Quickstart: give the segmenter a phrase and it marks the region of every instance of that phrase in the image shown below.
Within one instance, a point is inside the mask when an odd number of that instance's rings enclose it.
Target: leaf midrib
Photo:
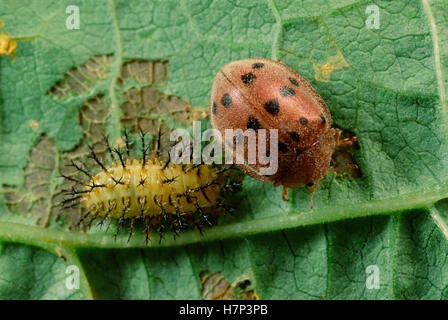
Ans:
[[[318,208],[311,211],[296,213],[291,213],[287,215],[271,216],[259,219],[230,224],[218,225],[209,230],[205,231],[202,237],[195,231],[187,232],[174,241],[171,237],[166,237],[159,245],[158,236],[153,236],[152,241],[146,246],[143,234],[137,235],[128,243],[128,235],[117,236],[116,240],[108,234],[90,234],[47,229],[35,226],[31,226],[5,221],[0,223],[0,240],[16,242],[34,245],[47,249],[61,245],[71,248],[135,248],[158,247],[172,247],[208,241],[212,241],[249,236],[261,233],[289,229],[327,222],[332,222],[345,219],[400,212],[415,209],[426,209],[439,200],[448,197],[448,183],[434,187],[435,191],[429,191],[421,190],[392,198],[375,200],[352,204],[341,204],[337,206]]]

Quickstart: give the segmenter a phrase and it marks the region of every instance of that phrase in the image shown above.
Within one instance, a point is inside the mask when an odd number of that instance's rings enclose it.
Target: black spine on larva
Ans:
[[[69,209],[75,207],[79,205],[79,201],[76,200],[78,200],[82,197],[81,196],[77,196],[72,198],[66,199],[65,199],[62,201],[61,202],[62,209],[65,209],[63,210]],[[67,204],[70,203],[71,201],[71,204]]]
[[[103,225],[105,220],[107,219],[112,210],[112,209],[113,208],[109,207],[106,213],[103,218],[102,218],[98,224],[98,225],[101,229]]]
[[[164,178],[161,182],[164,184],[170,184],[176,181],[178,180],[176,179],[180,176],[175,176],[177,177],[170,178],[164,177]]]
[[[162,169],[163,172],[168,166],[171,161],[171,156],[170,152],[166,153],[168,154],[168,159],[166,163],[164,165]],[[174,141],[171,147],[171,149],[175,146],[175,142]]]
[[[79,220],[75,226],[76,227],[78,227],[91,213],[91,211],[88,211],[85,215],[81,216],[80,220]]]
[[[186,169],[185,171],[186,173],[190,171],[200,167],[201,166],[205,164],[201,163],[198,163],[200,164],[194,164],[187,168]]]
[[[198,203],[196,203],[194,204],[196,208],[201,215],[204,221],[211,227],[213,224],[209,221],[208,217]]]
[[[216,174],[220,174],[234,169],[234,167],[235,166],[231,165],[230,166],[222,168],[222,169],[215,171]]]
[[[160,125],[159,127],[157,139],[157,144],[155,149],[157,158],[159,158],[160,154],[160,150],[161,140],[162,130]]]
[[[122,214],[118,220],[117,227],[114,237],[115,241],[119,233],[120,229],[123,224],[125,220],[125,216],[127,208],[125,207],[127,206],[123,206],[123,210]]]
[[[195,221],[194,220],[194,225],[197,229],[202,237],[203,234],[203,231],[200,225]]]
[[[132,238],[134,227],[135,219],[133,218],[134,219],[129,219],[131,220],[130,225],[130,229],[127,241],[129,244],[130,239]]]
[[[101,161],[100,161],[93,148],[94,147],[88,144],[87,145],[88,147],[91,152],[89,156],[92,159],[101,167],[101,169],[108,173],[108,171],[107,169]]]
[[[92,224],[96,219],[98,216],[100,212],[98,209],[95,214],[92,217],[87,224],[88,228],[90,229]]]
[[[142,145],[142,168],[144,168],[146,164],[146,153],[147,151],[145,147],[145,136],[142,130],[140,128],[140,134]]]
[[[208,196],[207,195],[206,191],[203,189],[202,188],[201,193],[208,202],[210,202],[210,200]]]
[[[175,203],[174,207],[175,207],[177,222],[179,226],[181,233],[183,230],[183,223],[181,213],[179,208]]]
[[[228,182],[230,183],[226,183],[223,187],[223,189],[227,191],[228,190],[234,192],[241,188],[241,183],[233,182]]]
[[[123,168],[126,168],[126,165],[125,164],[120,150],[116,148],[114,148],[114,152],[118,155],[120,162]]]
[[[87,144],[87,145],[91,152],[89,156],[92,159],[100,166],[102,170],[109,174],[109,175],[111,178],[115,183],[115,185],[119,184],[123,184],[120,180],[116,180],[109,172],[102,162],[99,159],[93,148],[93,146]],[[91,188],[96,187],[106,187],[103,185],[95,185]]]
[[[74,168],[88,176],[90,180],[93,178],[91,174],[87,171],[82,169],[81,167],[77,166],[75,162],[72,160],[71,159],[71,164],[67,166],[73,166]]]
[[[163,237],[164,224],[162,223],[160,223],[158,228],[159,238],[159,245],[162,241]]]
[[[63,174],[60,175],[60,176],[70,181],[80,184],[84,186],[88,186],[89,185],[85,182],[79,180],[72,177],[67,176]]]
[[[175,225],[172,221],[171,224],[171,228],[173,232],[174,240],[175,240],[178,235],[179,235]]]
[[[127,159],[130,159],[130,152],[129,139],[128,134],[126,129],[124,129],[125,142],[126,148]]]
[[[145,207],[144,207],[146,203],[146,197],[142,198],[139,199],[140,211],[140,219],[142,220],[144,219]]]
[[[115,161],[115,157],[114,157],[112,149],[110,145],[108,136],[103,136],[104,142],[105,140],[106,147],[111,158],[111,161]]]
[[[147,178],[147,176],[144,180],[141,176],[140,178],[139,183],[137,186],[138,187],[144,187],[144,184]]]

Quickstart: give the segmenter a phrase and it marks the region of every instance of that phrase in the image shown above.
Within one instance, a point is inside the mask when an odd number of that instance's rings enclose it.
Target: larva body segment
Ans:
[[[94,176],[89,185],[103,186],[94,188],[91,192],[84,193],[80,203],[93,214],[98,213],[98,217],[104,217],[109,211],[108,218],[118,219],[122,216],[126,219],[131,218],[160,216],[162,209],[168,214],[176,215],[177,210],[183,213],[192,213],[198,210],[198,206],[202,208],[216,207],[221,194],[222,181],[217,173],[208,166],[201,166],[193,168],[189,165],[185,166],[170,164],[164,168],[164,164],[157,159],[146,161],[145,166],[142,166],[142,160],[132,160],[128,159],[124,167],[119,163],[113,163],[107,168],[107,172],[103,170]],[[85,191],[89,190],[90,186],[86,186]]]

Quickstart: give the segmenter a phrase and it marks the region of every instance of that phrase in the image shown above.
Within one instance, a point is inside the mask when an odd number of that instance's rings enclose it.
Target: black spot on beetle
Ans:
[[[326,122],[326,120],[324,116],[321,116],[320,119],[322,124],[325,124]]]
[[[271,114],[274,115],[278,114],[279,110],[280,107],[277,99],[273,99],[265,103],[264,106],[265,110]]]
[[[295,95],[295,91],[291,88],[286,86],[280,88],[280,93],[282,97],[286,97],[293,96]]]
[[[215,116],[217,114],[218,104],[217,106],[216,102],[213,102],[212,108],[212,112]]]
[[[293,78],[289,78],[289,80],[291,83],[292,84],[297,87],[299,86],[298,81]]]
[[[310,187],[314,186],[314,183],[312,182],[310,182],[306,184],[309,188]]]
[[[286,145],[287,144],[285,144],[281,142],[278,143],[278,148],[280,152],[285,153],[289,152],[288,151],[288,149]]]
[[[230,95],[231,94],[225,93],[222,97],[221,102],[223,106],[227,108],[231,107],[232,103],[232,99]]]
[[[252,68],[258,70],[256,69],[260,69],[264,67],[264,64],[262,63],[254,63],[252,66]]]
[[[238,282],[237,285],[240,289],[245,290],[250,284],[251,286],[251,281],[249,279],[245,279],[245,280]]]
[[[298,156],[304,151],[298,148],[294,148],[294,151],[297,156]]]
[[[243,83],[247,85],[250,85],[255,81],[256,77],[253,73],[248,73],[241,76],[241,78]]]
[[[247,129],[252,129],[257,130],[262,128],[261,124],[260,123],[256,117],[250,116],[248,120],[246,125]]]
[[[300,135],[296,132],[289,132],[289,136],[292,137],[290,138],[296,142],[300,142]]]
[[[309,121],[305,118],[304,117],[300,118],[300,124],[306,126],[307,126],[308,122]]]

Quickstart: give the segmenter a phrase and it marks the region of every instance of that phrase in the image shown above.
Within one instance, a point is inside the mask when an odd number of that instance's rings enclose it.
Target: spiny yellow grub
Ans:
[[[70,197],[60,202],[64,209],[80,206],[82,214],[77,226],[86,221],[89,227],[96,219],[100,219],[99,225],[103,225],[104,219],[117,220],[117,228],[115,234],[117,236],[122,225],[129,221],[130,225],[129,240],[133,235],[134,222],[139,221],[144,222],[147,243],[150,238],[153,227],[157,226],[161,241],[163,230],[171,230],[175,237],[186,228],[196,228],[202,233],[201,226],[213,226],[211,215],[216,216],[230,209],[225,203],[223,195],[226,190],[232,190],[240,185],[233,181],[232,176],[225,173],[233,167],[224,167],[218,168],[204,163],[192,164],[175,164],[171,157],[167,160],[160,160],[160,130],[158,137],[153,143],[158,147],[150,152],[143,133],[140,134],[141,142],[140,149],[142,156],[140,160],[132,158],[131,144],[126,131],[123,141],[124,149],[112,148],[107,137],[104,137],[104,145],[111,161],[110,165],[104,164],[92,146],[88,146],[90,150],[89,158],[97,164],[98,174],[90,173],[83,162],[77,163],[72,160],[70,165],[77,170],[78,174],[72,175],[61,174],[65,179],[75,184],[65,191]]]
[[[84,189],[85,193],[80,201],[83,206],[99,217],[104,217],[109,211],[108,218],[119,219],[122,215],[125,219],[132,218],[139,218],[143,213],[144,217],[153,217],[163,214],[163,209],[167,214],[176,215],[177,210],[183,213],[192,213],[198,211],[198,206],[202,208],[215,207],[221,195],[221,188],[218,174],[210,167],[205,165],[192,169],[191,165],[185,166],[170,164],[163,170],[164,164],[157,160],[153,161],[148,160],[143,168],[141,160],[127,160],[124,167],[119,163],[115,163],[96,174]],[[92,188],[88,186],[100,186]]]

